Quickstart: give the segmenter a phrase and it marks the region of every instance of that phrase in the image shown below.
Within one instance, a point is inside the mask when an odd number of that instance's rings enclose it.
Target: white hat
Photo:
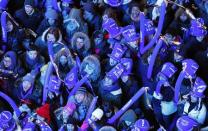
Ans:
[[[102,117],[104,113],[102,109],[98,108],[97,109],[93,111],[92,116],[96,117],[99,121]]]

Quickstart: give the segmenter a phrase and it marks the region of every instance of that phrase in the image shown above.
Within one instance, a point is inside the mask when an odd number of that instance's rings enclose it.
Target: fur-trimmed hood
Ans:
[[[17,56],[15,52],[13,51],[9,51],[5,53],[4,57],[8,57],[11,58],[11,63],[12,63],[10,67],[8,68],[11,70],[12,70],[16,67],[19,66],[18,63]],[[3,60],[2,58],[1,65],[1,69],[3,67],[4,68]]]
[[[77,38],[81,38],[80,37],[84,39],[84,50],[87,51],[91,48],[91,45],[89,37],[84,33],[82,32],[76,32],[73,36],[71,40],[71,46],[73,50],[76,50],[76,44],[75,46]]]
[[[55,59],[54,60],[56,64],[58,64],[61,56],[63,55],[66,56],[68,61],[68,65],[69,67],[73,67],[74,64],[75,66],[75,61],[69,49],[67,48],[63,48],[55,54]]]
[[[94,64],[96,66],[93,73],[90,75],[90,78],[92,81],[96,81],[100,76],[101,70],[100,62],[98,58],[94,55],[90,55],[86,57],[85,57],[82,63],[81,62],[81,66],[80,69],[81,73],[85,71],[84,70],[87,64]]]

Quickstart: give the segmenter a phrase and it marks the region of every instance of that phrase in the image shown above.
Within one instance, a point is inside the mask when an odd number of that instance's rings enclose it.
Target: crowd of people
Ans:
[[[207,34],[208,16],[208,1],[204,0],[82,0],[0,0],[0,97],[0,131],[53,131],[132,131],[190,131],[195,130],[208,131],[207,95],[208,73],[208,38]]]

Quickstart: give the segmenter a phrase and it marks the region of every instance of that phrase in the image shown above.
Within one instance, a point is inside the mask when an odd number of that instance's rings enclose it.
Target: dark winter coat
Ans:
[[[42,67],[45,63],[44,57],[43,57],[39,55],[37,57],[35,60],[31,60],[27,55],[25,52],[20,58],[21,58],[24,68],[27,72],[31,72],[29,71]]]
[[[34,31],[37,29],[40,23],[43,18],[42,13],[35,9],[33,14],[31,16],[27,15],[24,8],[23,8],[19,10],[18,9],[15,13],[15,16],[16,20],[26,28],[29,28],[33,30]]]
[[[36,84],[32,84],[32,87],[26,92],[23,91],[22,83],[21,79],[20,81],[17,81],[17,83],[14,89],[13,90],[13,96],[15,99],[13,100],[17,101],[15,102],[20,104],[21,102],[26,103],[27,103],[32,106],[35,107],[37,107],[41,105],[42,99],[42,86],[39,85],[35,83]]]
[[[0,77],[4,78],[3,79],[3,84],[1,86],[5,92],[8,92],[6,93],[11,94],[12,92],[13,85],[15,80],[18,78],[22,77],[25,73],[25,71],[21,66],[21,64],[16,55],[15,52],[11,51],[8,52],[3,56],[10,57],[12,61],[12,65],[9,67],[5,67],[3,61],[3,59],[0,63],[0,69],[10,71],[14,73],[10,73],[2,72],[0,73]]]

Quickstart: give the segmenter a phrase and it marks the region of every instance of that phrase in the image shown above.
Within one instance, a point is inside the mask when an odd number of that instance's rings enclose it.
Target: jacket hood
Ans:
[[[99,59],[94,55],[90,55],[86,57],[85,57],[82,63],[81,64],[81,69],[80,67],[81,72],[84,72],[84,70],[87,64],[90,64],[88,65],[93,64],[95,65],[95,67],[94,71],[90,76],[91,80],[94,81],[95,81],[99,78],[101,70],[100,63]]]
[[[73,67],[74,64],[75,66],[75,62],[74,58],[73,58],[71,53],[69,49],[67,48],[63,48],[55,54],[55,59],[54,59],[56,64],[58,64],[61,56],[63,56],[63,55],[67,57],[69,67]]]
[[[8,68],[10,69],[14,69],[17,65],[18,67],[17,62],[17,56],[15,52],[13,51],[9,51],[5,53],[7,54],[4,55],[4,57],[8,57],[11,58],[12,63],[10,67]],[[3,65],[3,61],[2,59],[2,63]]]
[[[80,37],[84,39],[84,50],[87,51],[89,50],[91,46],[89,37],[84,33],[82,32],[76,32],[73,36],[71,40],[71,45],[74,50],[76,50],[76,42],[77,38],[81,38]]]

